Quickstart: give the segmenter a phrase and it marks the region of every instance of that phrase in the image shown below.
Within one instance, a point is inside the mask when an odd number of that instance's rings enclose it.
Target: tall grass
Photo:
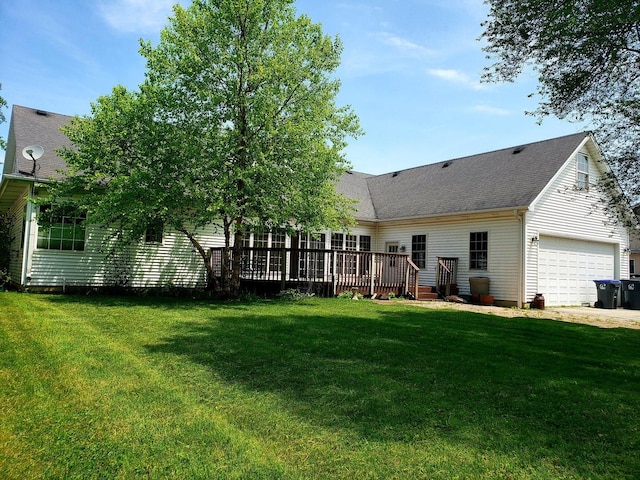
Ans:
[[[186,300],[92,297],[36,296],[0,293],[0,478],[460,478],[638,478],[640,471],[640,331],[611,329],[525,318],[512,319],[447,310],[427,310],[395,303],[382,306],[373,303],[318,299],[296,302],[211,303]]]

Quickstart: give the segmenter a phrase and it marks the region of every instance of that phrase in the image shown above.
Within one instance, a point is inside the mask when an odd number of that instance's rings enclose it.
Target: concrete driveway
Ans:
[[[566,319],[571,322],[571,318],[580,319],[586,319],[584,323],[595,324],[605,327],[612,327],[633,328],[640,329],[640,310],[635,310],[619,308],[615,309],[608,309],[589,307],[550,307],[548,311],[560,316],[560,320]]]
[[[620,308],[614,309],[606,309],[591,307],[548,307],[544,310],[511,308],[492,306],[486,306],[438,301],[407,301],[416,306],[430,309],[445,308],[462,310],[514,318],[518,317],[537,318],[587,324],[604,328],[623,328],[640,329],[640,310],[633,310]]]

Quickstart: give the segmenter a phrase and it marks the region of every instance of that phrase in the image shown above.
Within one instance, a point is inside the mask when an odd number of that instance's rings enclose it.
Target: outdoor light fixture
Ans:
[[[539,240],[538,236],[533,236],[531,239],[531,244],[535,246],[537,246],[539,244]]]

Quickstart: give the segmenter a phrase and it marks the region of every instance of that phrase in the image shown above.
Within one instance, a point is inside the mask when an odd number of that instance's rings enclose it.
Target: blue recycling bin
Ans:
[[[605,280],[594,280],[595,284],[596,284],[598,300],[596,301],[594,306],[598,308],[615,309],[617,308],[618,293],[621,282],[620,280],[607,279]]]
[[[640,310],[640,280],[621,280],[622,288],[622,307],[635,310]]]

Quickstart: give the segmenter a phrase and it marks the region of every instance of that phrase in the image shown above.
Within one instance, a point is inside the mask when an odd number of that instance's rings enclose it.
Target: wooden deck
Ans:
[[[409,294],[418,299],[418,269],[407,254],[291,248],[286,249],[272,248],[243,248],[242,253],[241,287],[247,292],[273,294],[288,288],[295,288],[325,296],[331,296],[357,288],[359,293],[367,296],[388,294],[401,295]],[[213,269],[217,276],[221,276],[223,248],[213,248],[211,258]]]

